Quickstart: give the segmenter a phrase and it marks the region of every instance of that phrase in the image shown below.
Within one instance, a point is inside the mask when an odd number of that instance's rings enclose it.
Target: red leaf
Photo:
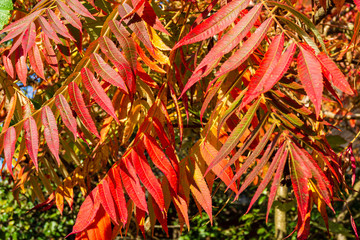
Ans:
[[[103,79],[111,84],[120,88],[124,93],[128,94],[128,90],[123,78],[102,59],[99,54],[94,53],[90,56],[91,62],[95,70]]]
[[[292,182],[293,189],[297,200],[298,205],[298,209],[300,213],[302,218],[304,219],[308,210],[309,190],[308,183],[308,179],[312,176],[310,171],[311,170],[307,168],[306,164],[295,149],[295,144],[292,144],[290,150],[291,160],[289,164],[290,166],[290,175]]]
[[[199,24],[206,18],[210,15],[209,14],[216,5],[218,2],[218,0],[213,0],[208,6],[196,19],[193,24],[191,28],[193,28],[197,26]]]
[[[300,148],[294,144],[293,143],[295,151],[296,149],[297,154],[302,160],[307,168],[307,170],[310,170],[312,177],[315,178],[315,182],[316,182],[315,186],[318,193],[326,204],[330,207],[330,209],[334,211],[335,214],[335,212],[331,204],[331,197],[329,191],[331,188],[330,183],[323,171],[311,156],[306,150]]]
[[[31,13],[31,14],[12,23],[1,31],[0,30],[0,34],[7,32],[9,33],[0,41],[0,45],[1,44],[3,43],[14,38],[20,34],[22,34],[25,30],[30,24],[39,14],[43,9],[41,9]]]
[[[120,45],[122,49],[125,54],[125,56],[131,67],[131,69],[135,70],[137,65],[137,56],[136,47],[134,41],[128,31],[117,21],[113,20],[109,21],[109,26],[111,30],[114,34]]]
[[[146,27],[144,23],[139,16],[140,15],[134,14],[131,19],[127,20],[124,20],[124,21],[128,27],[132,30],[139,39],[147,48],[152,49],[153,47],[148,33]],[[123,17],[133,10],[128,4],[124,3],[123,5],[119,5],[118,10],[120,16]]]
[[[77,0],[67,0],[67,4],[77,13],[86,17],[90,18],[94,20],[96,20],[91,14],[86,7],[85,7]]]
[[[148,212],[147,207],[145,193],[142,188],[140,184],[140,182],[137,176],[136,175],[136,171],[130,160],[126,158],[121,159],[121,164],[119,168],[120,169],[120,173],[125,189],[129,196],[134,202],[137,207],[147,212]]]
[[[67,39],[63,39],[62,37],[62,40],[63,44],[59,44],[57,45],[57,49],[58,49],[61,55],[64,59],[70,66],[72,65],[71,52],[70,45],[70,41]]]
[[[75,14],[66,4],[61,1],[56,1],[59,10],[63,17],[73,26],[78,29],[79,29],[80,32],[82,32],[82,25],[80,20]]]
[[[90,194],[87,196],[85,200],[81,206],[79,211],[77,217],[76,221],[73,227],[73,229],[71,233],[67,235],[67,237],[73,234],[75,234],[84,231],[93,221],[98,211],[100,206],[100,202],[98,190],[98,186],[96,188],[92,190]]]
[[[59,137],[56,120],[49,106],[48,107],[47,105],[43,107],[41,116],[43,125],[44,125],[44,135],[48,146],[51,152],[57,160],[58,166],[60,166],[59,149],[59,140],[58,135]]]
[[[162,211],[161,210],[157,204],[151,199],[151,202],[156,218],[160,223],[163,229],[167,235],[168,236],[169,236],[168,231],[167,221],[166,212]],[[149,197],[151,198],[151,196]]]
[[[284,169],[286,161],[288,155],[288,151],[286,149],[285,151],[281,158],[279,163],[279,167],[277,168],[276,173],[273,180],[270,191],[268,202],[266,218],[266,223],[268,220],[269,212],[276,195]],[[279,149],[278,151],[280,151]]]
[[[321,70],[321,66],[315,55],[307,49],[307,46],[299,45],[300,51],[297,61],[298,63],[298,75],[301,82],[308,96],[314,105],[317,119],[321,110],[322,95],[323,91],[323,82]]]
[[[59,110],[60,114],[65,125],[74,135],[75,140],[76,139],[77,133],[77,126],[75,117],[72,114],[71,108],[70,107],[67,101],[63,95],[61,94],[60,94],[56,96],[55,100],[55,104]]]
[[[143,150],[139,148],[136,148],[131,151],[131,158],[137,174],[147,190],[153,197],[161,210],[161,211],[165,211],[165,207],[164,198],[161,187],[159,181],[154,174],[144,154]]]
[[[250,55],[259,45],[265,36],[272,22],[272,18],[269,18],[259,26],[255,32],[251,36],[240,48],[240,49],[233,54],[226,62],[224,62],[220,69],[214,76],[219,77],[235,69],[241,65]]]
[[[360,11],[360,0],[354,0],[354,2],[357,7],[358,11]]]
[[[28,29],[26,30],[24,35],[22,39],[22,46],[25,52],[25,55],[27,55],[27,54],[30,50],[35,44],[36,34],[36,30],[35,25],[32,21]]]
[[[13,126],[9,128],[8,128],[5,136],[4,143],[4,156],[7,166],[7,168],[10,174],[14,177],[12,170],[12,160],[15,150],[15,145],[17,140],[16,131],[14,127]]]
[[[144,238],[145,238],[145,230],[144,226],[145,222],[145,211],[137,207],[136,208],[136,212],[135,216],[137,224],[142,233]]]
[[[324,75],[328,80],[334,84],[334,86],[338,88],[342,91],[350,95],[353,95],[354,93],[349,84],[346,78],[334,62],[324,53],[318,53],[317,58],[320,62],[322,66]]]
[[[350,215],[350,220],[352,228],[353,228],[356,239],[357,240],[359,240],[359,236],[358,234],[356,225],[354,219],[352,215]],[[358,6],[357,4],[358,8],[360,8],[359,3]]]
[[[53,49],[52,45],[50,42],[48,37],[44,34],[42,34],[43,41],[44,47],[42,50],[46,61],[50,66],[52,68],[59,74],[58,64],[58,60],[57,59],[56,54]]]
[[[237,171],[230,183],[231,184],[241,177],[242,175],[256,159],[261,152],[262,152],[270,138],[275,128],[275,124],[273,124],[270,129],[267,130],[265,135],[262,138],[252,153],[241,166],[239,170],[237,170]],[[277,141],[280,135],[277,135],[273,140],[271,144],[270,143],[264,153],[265,157],[260,160],[267,161],[267,157],[271,156],[272,152],[275,150],[276,144]],[[230,160],[225,167],[225,169],[232,165],[241,155],[247,149],[242,147],[238,151]],[[240,195],[240,191],[236,194],[236,198]],[[220,174],[225,171],[223,169]],[[250,146],[246,144],[247,148],[248,147]],[[227,190],[229,187],[228,185]],[[253,141],[252,139],[251,142]]]
[[[136,87],[135,81],[135,77],[132,70],[131,71],[131,67],[125,58],[120,52],[113,42],[108,38],[104,36],[104,37],[99,38],[99,42],[101,50],[110,60],[115,66],[118,70],[120,75],[124,80],[127,79],[127,85],[131,93],[135,93]]]
[[[33,46],[28,53],[29,60],[30,64],[34,71],[38,76],[39,77],[45,80],[44,69],[43,63],[41,57],[39,49],[36,43]]]
[[[24,86],[26,86],[27,74],[28,70],[27,72],[26,56],[24,55],[23,48],[20,46],[16,49],[15,54],[15,66],[16,72],[20,81],[22,82]]]
[[[265,166],[269,159],[272,154],[272,146],[276,146],[275,145],[276,142],[274,142],[270,144],[269,143],[268,147],[261,158],[258,162],[257,164],[247,176],[242,184],[238,194],[240,194],[253,182],[255,178],[259,173],[261,169]],[[272,161],[272,163],[278,161],[281,156],[282,152],[283,152],[284,148],[280,148],[276,155],[275,156]],[[270,171],[271,167],[267,170]],[[273,170],[275,171],[275,167]],[[261,190],[260,194],[262,192]],[[261,184],[259,187],[260,188]]]
[[[202,23],[198,25],[193,29],[183,38],[174,46],[173,50],[181,46],[197,42],[206,39],[215,35],[227,28],[231,24],[232,24],[242,10],[249,4],[249,0],[234,0],[229,3],[223,7],[217,12],[208,18]]]
[[[270,88],[274,85],[272,79],[269,78],[271,74],[277,65],[281,55],[283,49],[284,43],[284,35],[282,34],[275,37],[272,41],[260,64],[259,68],[257,70],[250,80],[250,83],[248,87],[248,91],[245,96],[254,94],[255,93],[264,91],[266,85],[266,89]],[[267,80],[271,80],[271,84],[267,84]]]
[[[81,91],[78,86],[75,82],[71,82],[68,86],[68,90],[71,102],[74,109],[77,114],[88,130],[93,133],[93,134],[99,138],[101,138],[99,134],[88,110],[86,107],[84,100],[81,94]]]
[[[137,12],[139,15],[147,24],[155,29],[160,31],[168,35],[170,35],[170,34],[165,28],[162,24],[160,20],[158,18],[155,12],[149,2],[145,0],[138,9]],[[137,2],[133,0],[132,3],[134,7],[138,5],[133,3]]]
[[[193,85],[202,78],[209,74],[211,69],[217,66],[217,64],[213,64],[216,62],[229,52],[240,43],[240,42],[246,35],[253,26],[258,17],[260,13],[262,8],[262,4],[258,4],[248,13],[228,32],[219,40],[201,62],[195,69],[193,74],[186,84],[183,90],[181,96]]]
[[[74,41],[76,41],[69,32],[68,30],[57,16],[51,9],[46,9],[49,22],[51,26],[57,33]]]
[[[22,44],[22,41],[24,37],[26,30],[19,36],[16,36],[13,40],[13,44],[12,42],[11,48],[8,54],[9,55],[10,55],[15,51],[19,49],[17,48],[20,48],[19,46],[21,45],[21,48],[23,48],[23,46],[21,44]]]
[[[245,97],[240,106],[239,109],[241,109],[255,99],[261,94],[268,91],[280,80],[287,70],[291,63],[294,54],[296,49],[296,43],[292,43],[288,48],[285,53],[280,56],[278,56],[279,60],[273,68],[271,72],[267,72],[268,74],[262,76],[258,75],[260,77],[254,78],[256,79],[251,79],[248,90]]]
[[[99,195],[100,201],[105,210],[108,214],[115,224],[118,224],[117,219],[116,210],[113,198],[110,190],[109,185],[105,177],[102,182],[99,185]]]
[[[179,174],[179,163],[174,147],[171,143],[165,131],[165,129],[160,122],[155,116],[153,119],[153,125],[161,144],[163,149],[165,149],[165,152],[171,163],[175,171],[175,172]],[[172,131],[171,128],[168,128],[168,131]],[[174,192],[177,193],[177,191]]]
[[[162,150],[154,138],[147,134],[145,134],[144,137],[144,142],[145,148],[149,154],[149,155],[153,162],[164,174],[167,178],[172,189],[176,192],[178,191],[179,180],[178,175],[178,174],[173,167],[171,163]]]
[[[150,87],[152,88],[159,89],[159,88],[156,82],[145,72],[140,64],[141,63],[139,63],[136,70],[136,75],[145,83]]]
[[[37,170],[38,170],[38,164],[37,157],[39,145],[38,133],[37,129],[37,125],[33,117],[31,115],[30,117],[26,119],[24,123],[25,135],[25,142],[29,155],[33,162]]]
[[[265,176],[256,191],[250,203],[247,212],[244,214],[247,214],[250,210],[253,205],[259,197],[270,181],[272,177],[272,176],[276,169],[278,165],[280,160],[283,158],[284,148],[285,148],[283,144],[283,148],[280,148],[277,153],[274,157],[267,171]]]
[[[102,207],[100,207],[96,215],[92,224],[88,226],[86,230],[86,234],[88,238],[88,240],[110,240],[112,236],[111,222],[109,217],[106,213]],[[85,239],[83,238],[79,238],[83,240]]]
[[[310,219],[311,211],[313,203],[312,198],[308,198],[308,202],[306,206],[307,211],[306,214],[307,215],[301,216],[301,215],[298,208],[298,222],[296,227],[297,231],[297,239],[302,240],[308,239],[308,238],[310,231]]]
[[[123,186],[122,185],[119,167],[115,167],[110,169],[108,173],[109,179],[108,181],[110,190],[113,197],[118,210],[120,221],[125,225],[127,221],[128,216],[127,212],[126,201],[123,190]]]
[[[352,186],[354,186],[356,177],[356,161],[353,151],[353,147],[351,142],[347,150],[347,151],[349,154],[349,156],[351,164],[352,172],[352,176],[351,181],[352,179]]]
[[[54,30],[43,16],[40,15],[37,20],[42,29],[43,33],[45,33],[47,36],[55,41],[55,43],[60,44],[61,42],[59,38]]]
[[[120,122],[119,121],[116,115],[111,101],[109,97],[108,97],[100,84],[95,78],[92,72],[87,68],[82,68],[81,73],[82,79],[85,87],[89,92],[90,94],[99,105],[102,108],[118,122]]]
[[[6,51],[6,53],[5,51],[3,55],[2,53],[2,58],[3,64],[8,75],[13,79],[15,79],[16,74],[14,70],[13,64],[9,55],[8,57],[8,51]]]

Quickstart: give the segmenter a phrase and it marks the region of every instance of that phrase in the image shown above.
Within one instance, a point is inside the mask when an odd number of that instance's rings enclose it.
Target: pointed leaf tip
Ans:
[[[237,18],[239,14],[244,8],[248,6],[250,0],[234,0],[229,3],[223,7],[217,12],[211,16],[203,22],[194,28],[183,38],[174,46],[173,50],[181,46],[197,42],[208,38],[215,35],[224,30]]]
[[[81,91],[77,84],[75,82],[71,82],[68,86],[68,90],[71,102],[74,109],[77,114],[88,130],[93,133],[93,134],[99,138],[100,138],[100,136],[96,128],[96,126],[94,122],[91,117],[89,110],[87,108],[81,93]]]
[[[72,111],[65,97],[61,94],[60,94],[56,96],[55,100],[55,104],[58,109],[59,109],[60,115],[66,127],[73,133],[74,137],[74,139],[76,139],[77,133],[77,125],[76,120],[72,113]]]
[[[29,118],[25,120],[24,124],[25,134],[25,143],[30,157],[34,164],[36,168],[37,171],[38,169],[38,161],[37,157],[38,153],[39,145],[38,131],[36,122],[32,116],[29,117]]]
[[[16,138],[16,131],[14,127],[12,126],[13,127],[8,128],[5,136],[4,143],[4,156],[7,166],[7,168],[10,174],[14,177],[12,170],[12,161],[15,150]]]
[[[115,113],[115,112],[114,108],[110,99],[106,94],[99,82],[95,79],[94,74],[87,68],[82,68],[81,73],[82,79],[85,87],[89,92],[90,94],[99,105],[104,110],[118,122],[120,122],[119,121]]]
[[[323,89],[323,80],[321,70],[321,66],[315,55],[309,50],[307,45],[299,45],[300,51],[297,61],[298,65],[298,75],[301,82],[308,96],[314,105],[317,118],[318,118],[321,110],[322,97]]]

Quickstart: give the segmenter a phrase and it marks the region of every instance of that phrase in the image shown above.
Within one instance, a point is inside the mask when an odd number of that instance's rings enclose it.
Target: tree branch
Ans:
[[[330,119],[343,120],[360,119],[360,114],[356,114],[346,115],[337,114],[327,111],[324,112],[324,117]]]

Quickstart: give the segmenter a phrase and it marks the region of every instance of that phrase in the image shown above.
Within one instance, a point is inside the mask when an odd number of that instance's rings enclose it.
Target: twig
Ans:
[[[325,111],[327,112],[324,112],[325,119],[326,118],[330,119],[343,120],[360,119],[360,114],[356,114],[346,115],[337,114],[331,112]]]

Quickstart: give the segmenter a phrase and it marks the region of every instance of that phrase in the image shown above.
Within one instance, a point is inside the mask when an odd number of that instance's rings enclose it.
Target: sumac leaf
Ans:
[[[45,33],[46,34],[48,38],[52,39],[56,42],[54,43],[60,44],[61,42],[59,38],[54,30],[50,25],[48,21],[42,16],[40,15],[38,18],[38,22],[42,29],[43,33]]]
[[[126,200],[124,194],[121,179],[119,167],[118,166],[110,169],[108,173],[109,179],[108,181],[110,190],[113,197],[118,210],[118,215],[120,219],[120,221],[124,224],[126,224],[128,217],[126,204]]]
[[[111,84],[120,88],[124,93],[128,94],[128,90],[123,78],[102,59],[99,54],[94,53],[90,56],[91,62],[95,70],[103,79]]]
[[[94,20],[96,20],[91,14],[86,7],[85,7],[77,0],[67,0],[68,5],[77,13],[83,16],[90,18]]]
[[[58,6],[58,8],[61,14],[72,26],[76,28],[81,32],[82,32],[82,25],[80,20],[72,10],[64,3],[60,0],[57,0],[56,2]]]
[[[72,115],[72,111],[70,107],[70,106],[65,98],[62,94],[58,94],[55,99],[55,103],[57,107],[58,108],[63,121],[66,127],[74,134],[74,138],[76,139],[77,133],[77,126],[75,117]]]
[[[229,3],[223,7],[217,12],[205,20],[205,21],[198,25],[193,29],[183,38],[175,45],[173,49],[175,49],[181,46],[197,42],[208,38],[209,37],[213,36],[227,28],[238,16],[241,10],[243,10],[249,4],[249,0],[234,0]]]
[[[136,171],[130,160],[126,158],[122,158],[121,160],[121,164],[119,168],[123,184],[129,196],[133,201],[136,206],[146,212],[148,212],[146,201],[145,193],[142,188],[139,179],[136,175]]]
[[[100,138],[100,136],[93,121],[89,112],[89,111],[86,106],[83,98],[81,94],[81,91],[78,86],[75,82],[71,82],[68,86],[68,90],[71,102],[74,109],[77,114],[88,130],[93,133],[93,134],[99,138]]]
[[[259,16],[262,8],[262,4],[258,4],[248,13],[228,32],[220,39],[210,51],[196,68],[191,78],[189,79],[184,88],[181,95],[189,89],[189,88],[203,77],[208,74],[210,69],[218,65],[213,63],[216,62],[227,53],[237,46],[241,40],[245,37],[248,32],[252,27]]]
[[[240,49],[235,52],[226,62],[224,62],[220,69],[214,76],[219,77],[235,69],[241,65],[250,55],[254,50],[258,47],[265,36],[272,22],[272,18],[269,18],[259,26],[256,30],[246,42],[242,45]]]
[[[45,80],[44,69],[44,67],[39,49],[36,43],[33,46],[28,53],[29,59],[30,64],[35,73],[41,78]]]
[[[95,78],[92,72],[87,68],[82,68],[81,73],[82,79],[85,87],[89,92],[91,96],[92,96],[102,109],[103,109],[110,115],[118,122],[120,122],[119,121],[115,113],[115,111],[111,101],[109,97],[108,97],[100,84]]]
[[[109,22],[109,26],[111,30],[114,34],[116,38],[119,42],[122,49],[125,54],[125,56],[130,65],[133,70],[135,70],[137,65],[137,56],[136,49],[134,41],[129,33],[119,22],[112,20],[110,21]]]
[[[54,156],[57,161],[59,167],[60,166],[59,149],[59,137],[56,120],[49,106],[47,106],[47,105],[43,107],[41,115],[42,122],[44,126],[44,133],[45,139],[49,148],[51,152]]]
[[[51,26],[57,33],[74,41],[76,41],[75,40],[69,32],[67,28],[65,26],[57,16],[51,9],[46,9],[48,18],[49,18],[49,22]]]
[[[117,223],[118,225],[117,219],[116,210],[114,202],[110,189],[109,185],[106,178],[105,177],[101,183],[100,183],[98,188],[99,190],[99,196],[101,204],[104,208],[107,213],[116,225]]]
[[[37,157],[39,146],[39,140],[37,126],[36,122],[32,116],[30,116],[30,117],[26,119],[24,123],[25,135],[25,142],[29,155],[35,166],[38,171],[38,161]]]
[[[78,213],[77,218],[72,231],[67,237],[70,235],[78,233],[84,231],[93,221],[98,211],[100,206],[100,202],[98,190],[98,186],[97,188],[93,189],[82,204]]]
[[[321,110],[322,97],[323,89],[323,80],[321,70],[321,66],[315,55],[305,47],[299,45],[300,51],[297,61],[298,65],[298,75],[301,82],[306,92],[310,99],[313,103],[315,108],[316,116],[318,117]]]
[[[323,69],[323,72],[325,76],[329,81],[333,83],[334,86],[338,88],[342,91],[350,95],[353,95],[354,93],[344,75],[333,61],[324,53],[320,53],[316,56],[320,62]]]
[[[4,156],[7,166],[7,168],[10,174],[14,177],[12,170],[12,160],[15,150],[15,146],[17,139],[16,135],[16,131],[14,127],[11,127],[7,129],[7,130],[4,141]]]
[[[171,163],[154,138],[147,134],[145,134],[144,138],[144,142],[145,148],[149,154],[150,157],[155,165],[164,173],[167,178],[172,189],[177,193],[178,189],[179,181],[178,174],[173,167]]]
[[[137,174],[147,190],[152,196],[156,202],[161,211],[165,211],[165,207],[164,198],[161,187],[159,181],[154,174],[144,154],[142,149],[138,148],[135,148],[135,149],[131,151],[131,158],[137,173]]]

